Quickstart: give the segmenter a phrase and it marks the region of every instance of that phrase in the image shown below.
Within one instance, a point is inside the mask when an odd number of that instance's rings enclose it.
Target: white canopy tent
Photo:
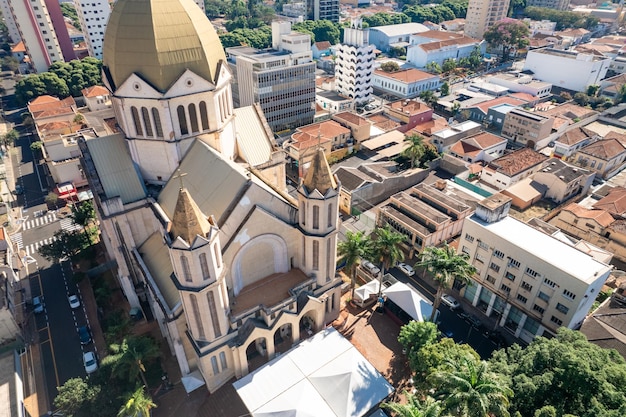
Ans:
[[[237,381],[233,385],[244,403],[254,417],[309,417],[358,417],[364,415],[395,390],[374,367],[341,334],[331,327],[321,332],[273,360],[261,368]]]
[[[422,321],[429,320],[432,313],[433,306],[416,291],[404,283],[398,282],[383,290],[383,294],[390,300],[407,313],[412,318],[417,321]]]
[[[379,290],[380,285],[379,280],[376,279],[371,281],[366,284],[355,289],[355,292],[353,301],[358,305],[362,307],[369,299],[373,295],[377,295]]]

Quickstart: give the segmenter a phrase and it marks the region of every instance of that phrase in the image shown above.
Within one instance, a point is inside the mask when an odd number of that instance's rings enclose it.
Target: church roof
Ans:
[[[323,148],[320,147],[313,157],[310,167],[307,172],[303,182],[303,184],[309,193],[316,189],[324,196],[328,190],[337,188],[337,184],[325,157]]]
[[[141,255],[142,259],[145,264],[158,288],[159,292],[171,313],[174,311],[176,306],[180,303],[180,295],[171,277],[174,272],[169,253],[168,246],[164,243],[163,238],[160,232],[155,232],[138,247],[138,251]]]
[[[191,245],[198,235],[206,237],[210,231],[211,227],[208,220],[203,214],[185,187],[179,190],[178,198],[172,220],[172,224],[170,232],[173,239],[180,237]]]
[[[109,73],[114,88],[118,88],[131,74],[136,73],[159,91],[164,92],[188,69],[211,82],[215,80],[219,61],[226,61],[225,54],[215,29],[193,0],[119,0],[113,8],[107,27],[104,40],[103,65]]]

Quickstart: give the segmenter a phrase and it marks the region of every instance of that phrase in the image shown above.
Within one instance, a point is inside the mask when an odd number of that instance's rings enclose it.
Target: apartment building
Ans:
[[[605,179],[609,178],[623,169],[626,158],[626,149],[619,139],[613,138],[606,138],[592,143],[577,150],[571,158],[572,162],[577,165],[595,172],[599,176]]]
[[[12,44],[18,44],[21,40],[21,36],[12,12],[11,7],[8,0],[0,0],[0,10],[5,23],[10,40]]]
[[[561,10],[563,11],[568,10],[569,5],[571,0],[528,0],[526,4],[528,6],[546,8],[557,10]]]
[[[511,141],[514,145],[523,146],[535,149],[542,148],[543,141],[551,134],[554,118],[516,108],[509,111],[504,118],[504,123],[502,127],[501,135]]]
[[[498,193],[479,202],[473,215],[465,220],[458,248],[459,252],[466,253],[478,271],[470,284],[461,289],[462,296],[489,316],[495,317],[499,320],[497,324],[529,344],[537,336],[553,336],[559,327],[577,328],[585,318],[602,286],[610,274],[611,266],[565,242],[508,215],[511,204],[510,198]]]
[[[374,70],[373,81],[373,89],[384,94],[388,94],[401,99],[408,99],[418,97],[422,91],[437,90],[441,85],[440,77],[411,67],[410,69],[388,72],[378,69]]]
[[[482,169],[481,177],[481,181],[486,183],[499,190],[503,190],[542,169],[548,157],[529,148],[523,148],[500,157],[493,160]]]
[[[340,0],[306,0],[307,12],[307,20],[329,20],[335,23],[339,23],[340,13]]]
[[[372,84],[372,79],[375,56],[374,49],[374,45],[369,44],[369,31],[363,30],[361,19],[352,20],[350,27],[344,29],[344,34],[343,43],[338,45],[336,54],[335,65],[336,86],[339,93],[354,100],[354,104],[361,104],[369,102],[371,96],[373,91]]]
[[[226,48],[226,53],[229,66],[233,74],[232,92],[235,107],[242,107],[259,103],[270,127],[275,132],[295,128],[312,123],[315,113],[315,63],[312,58],[310,35],[291,32],[291,22],[272,22],[272,49],[262,50],[245,46]]]
[[[108,0],[74,0],[74,4],[81,26],[84,37],[90,56],[102,59],[102,51],[104,35],[111,11],[111,7]]]
[[[504,19],[507,15],[510,0],[470,0],[468,4],[465,29],[464,33],[471,38],[482,39],[485,32],[498,21]]]

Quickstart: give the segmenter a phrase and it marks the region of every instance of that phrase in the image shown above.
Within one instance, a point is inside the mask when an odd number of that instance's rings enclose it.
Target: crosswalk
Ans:
[[[18,233],[11,236],[15,244],[16,243],[18,247],[18,251],[24,250],[26,256],[32,255],[38,251],[41,246],[47,245],[55,241],[57,237],[52,236],[34,243],[29,244],[24,247],[22,239],[22,233]]]
[[[29,256],[37,252],[40,247],[54,242],[57,239],[53,236],[25,245],[24,245],[22,232],[19,232],[11,235],[12,242],[17,245],[18,251],[25,250],[25,255]],[[41,226],[41,225],[51,223],[58,220],[55,213],[54,213],[23,223],[23,230],[27,230],[31,228]],[[72,218],[60,219],[60,224],[61,230],[70,231],[81,230],[83,226],[73,223]],[[26,227],[27,223],[41,220],[44,222],[34,223],[36,226],[30,225]],[[54,220],[49,219],[54,216]]]
[[[23,223],[22,228],[23,230],[27,230],[45,225],[57,221],[57,217],[56,212],[52,212],[40,217],[27,220]]]
[[[82,226],[78,224],[75,224],[71,218],[63,218],[65,219],[61,219],[60,224],[62,230],[70,231],[81,230]]]

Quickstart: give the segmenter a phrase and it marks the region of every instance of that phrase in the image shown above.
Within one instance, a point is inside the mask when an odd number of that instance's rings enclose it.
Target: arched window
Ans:
[[[319,229],[319,206],[315,205],[313,207],[313,229]]]
[[[190,298],[192,311],[192,314],[198,330],[198,336],[201,340],[206,338],[201,318],[198,304],[197,299],[195,294],[190,294]]]
[[[196,133],[199,131],[197,114],[196,111],[196,107],[193,103],[188,106],[188,108],[190,119],[191,128],[192,132]]]
[[[163,138],[163,133],[160,116],[158,109],[153,107],[152,110],[152,116],[154,121],[156,132],[156,136],[159,137]]]
[[[313,240],[312,253],[313,258],[312,263],[313,261],[312,269],[316,271],[319,270],[319,242],[315,240],[314,242]]]
[[[203,253],[199,255],[199,259],[202,272],[204,280],[208,280],[210,278],[210,274],[208,266],[206,254],[204,253]]]
[[[330,204],[328,206],[328,222],[327,226],[330,227],[334,226],[333,225],[333,212],[334,214],[333,206],[334,205]]]
[[[146,132],[146,136],[149,137],[153,137],[153,131],[148,110],[146,107],[142,107],[141,111]]]
[[[139,116],[139,114],[137,108],[133,106],[132,108],[131,106],[131,112],[137,136],[143,136],[143,131],[141,126],[141,122]]]
[[[206,102],[202,101],[199,104],[202,128],[203,130],[207,130],[210,128],[209,127]]]
[[[303,203],[301,209],[301,221],[302,225],[306,225],[306,203]]]
[[[184,106],[180,105],[177,108],[177,112],[180,130],[181,134],[185,135],[189,134],[185,112],[185,110]]]
[[[209,310],[214,331],[215,337],[220,337],[221,333],[219,325],[219,320],[218,318],[214,295],[212,291],[209,291],[207,294],[209,306]]]
[[[191,282],[192,278],[190,269],[187,257],[185,255],[181,255],[180,258],[181,265],[184,278],[185,282]]]
[[[221,257],[218,249],[218,245],[214,243],[213,248],[214,254],[217,267],[220,268],[221,266]]]

